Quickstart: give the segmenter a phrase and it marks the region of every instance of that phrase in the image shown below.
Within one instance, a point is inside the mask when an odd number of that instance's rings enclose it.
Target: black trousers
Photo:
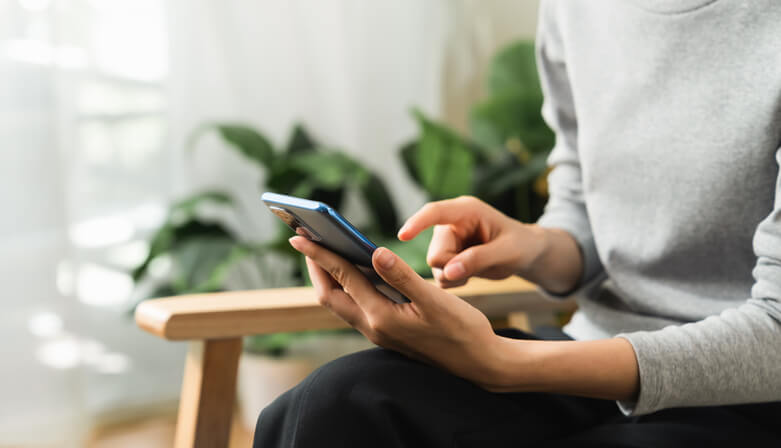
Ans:
[[[781,447],[781,403],[712,407],[669,409],[645,416],[627,417],[621,414],[613,401],[540,393],[490,393],[467,381],[385,349],[373,349],[343,357],[323,366],[294,388],[282,395],[261,413],[255,430],[254,448],[291,447],[301,448],[314,447],[538,447],[761,447]],[[502,331],[503,336],[519,338],[536,338],[527,334],[514,331]]]

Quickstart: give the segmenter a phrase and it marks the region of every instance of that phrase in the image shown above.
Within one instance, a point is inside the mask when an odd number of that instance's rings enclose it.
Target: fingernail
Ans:
[[[466,272],[465,268],[462,262],[456,261],[445,266],[444,271],[445,277],[450,280],[455,280],[461,278]]]
[[[380,248],[379,251],[380,251],[377,258],[378,263],[382,268],[387,269],[392,268],[395,263],[395,257],[390,250],[384,248]]]
[[[406,222],[398,231],[396,235],[400,237],[405,231],[407,228]]]
[[[298,249],[297,244],[297,236],[294,236],[288,239],[288,240],[292,247],[293,247],[296,249]]]

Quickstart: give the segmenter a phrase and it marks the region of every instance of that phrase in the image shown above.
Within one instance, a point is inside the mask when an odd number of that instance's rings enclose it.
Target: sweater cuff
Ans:
[[[654,344],[649,332],[643,332],[624,333],[615,335],[628,341],[633,348],[638,365],[640,386],[638,396],[635,401],[619,400],[617,404],[622,413],[627,416],[637,416],[651,413],[661,409],[660,402],[663,386],[661,376],[657,373],[663,371],[664,367],[659,361],[660,357],[653,355],[654,351],[658,351],[658,344]]]

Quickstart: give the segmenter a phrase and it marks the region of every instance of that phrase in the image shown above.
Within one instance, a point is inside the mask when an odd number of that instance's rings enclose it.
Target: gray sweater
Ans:
[[[671,407],[781,401],[781,184],[778,179],[781,155],[781,0],[543,0],[538,38],[538,63],[546,99],[542,114],[558,136],[548,163],[555,167],[549,176],[550,201],[539,224],[566,230],[578,240],[585,262],[583,278],[575,292],[580,308],[565,330],[578,340],[620,336],[632,343],[638,360],[641,386],[638,401],[618,403],[627,414],[644,414]]]

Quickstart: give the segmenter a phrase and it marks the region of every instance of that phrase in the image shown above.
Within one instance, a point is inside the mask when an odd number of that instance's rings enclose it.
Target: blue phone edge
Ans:
[[[333,208],[327,204],[321,202],[270,192],[264,192],[261,197],[261,201],[270,202],[283,206],[288,205],[302,208],[327,214],[336,220],[341,226],[345,230],[354,237],[358,239],[367,250],[370,256],[378,247],[365,236],[346,219]]]
[[[370,258],[377,246],[373,243],[332,207],[324,203],[270,192],[264,192],[260,199],[267,204],[272,204],[282,206],[298,207],[325,214],[336,220],[342,230],[356,239],[366,249]],[[411,300],[390,286],[375,273],[374,275],[381,283],[374,286],[390,300],[396,303],[407,303]],[[373,268],[368,269],[373,272]]]

